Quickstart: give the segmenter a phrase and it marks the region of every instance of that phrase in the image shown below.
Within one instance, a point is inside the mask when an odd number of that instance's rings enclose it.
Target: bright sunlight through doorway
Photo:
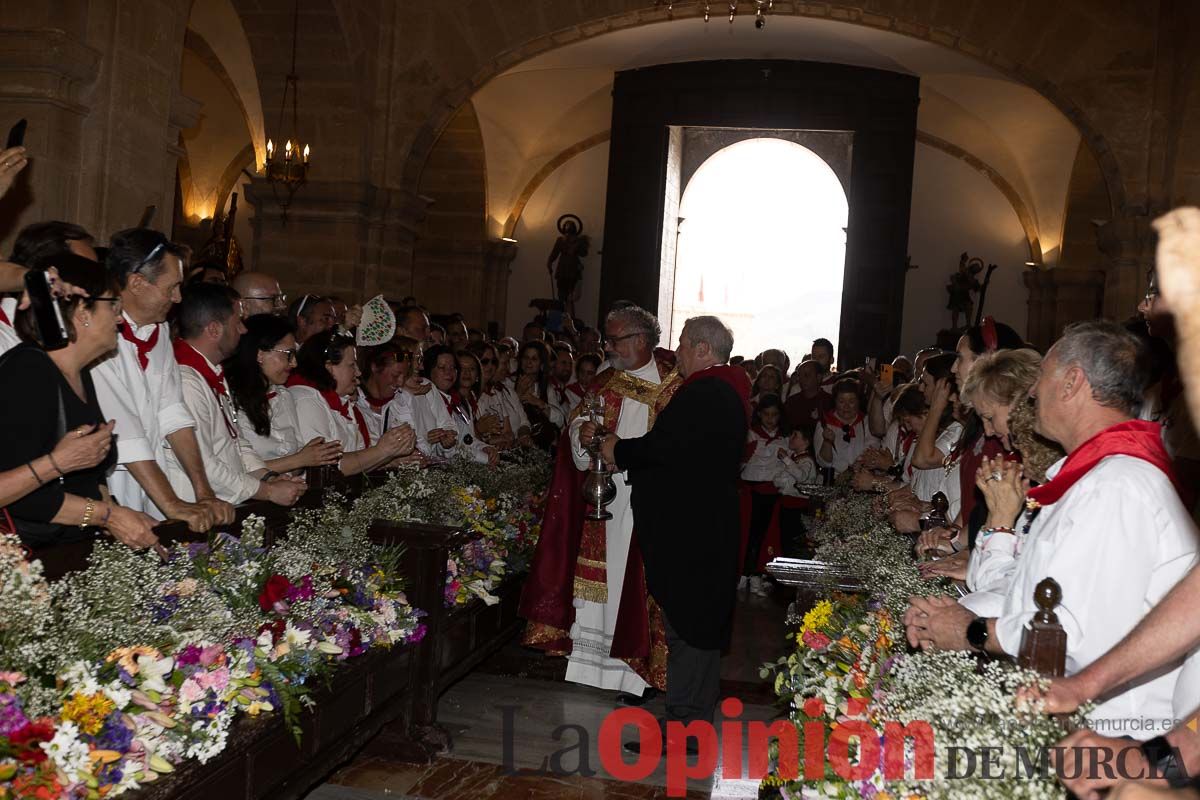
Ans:
[[[824,336],[837,345],[842,297],[848,201],[837,175],[817,154],[798,144],[773,137],[741,141],[717,152],[698,168],[681,197],[670,338],[673,347],[687,318],[707,314],[717,315],[734,331],[734,354],[751,358],[767,348],[778,347],[787,352],[794,366],[809,351],[812,340]]]

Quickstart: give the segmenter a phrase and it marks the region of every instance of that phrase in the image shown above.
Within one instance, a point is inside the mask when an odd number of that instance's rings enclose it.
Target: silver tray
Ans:
[[[817,590],[835,590],[853,592],[867,591],[862,577],[849,568],[820,561],[801,559],[775,558],[766,565],[766,571],[782,584],[801,588]]]

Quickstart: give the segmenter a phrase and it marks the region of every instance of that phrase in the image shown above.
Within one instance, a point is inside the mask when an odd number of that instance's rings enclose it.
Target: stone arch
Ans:
[[[914,14],[893,14],[864,10],[860,5],[843,2],[829,2],[818,4],[778,4],[772,14],[820,19],[883,30],[941,46],[983,63],[1040,93],[1077,128],[1099,164],[1115,213],[1126,209],[1128,197],[1118,159],[1099,129],[1061,86],[1035,69],[946,26],[932,24]],[[424,164],[441,131],[471,95],[489,81],[521,62],[554,49],[615,31],[656,23],[691,21],[700,13],[699,8],[679,9],[672,13],[667,8],[642,8],[591,18],[583,11],[574,24],[542,33],[498,53],[472,75],[443,90],[431,116],[413,135],[401,177],[404,188],[415,190]]]

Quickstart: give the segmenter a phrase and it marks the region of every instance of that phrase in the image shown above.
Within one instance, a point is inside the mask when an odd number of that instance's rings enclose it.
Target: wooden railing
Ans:
[[[448,610],[444,603],[448,557],[453,550],[478,535],[454,527],[377,519],[367,531],[373,542],[404,545],[403,569],[408,602],[425,613],[426,636],[419,644],[373,652],[347,662],[334,675],[331,686],[314,693],[315,709],[304,715],[299,746],[286,729],[279,714],[240,718],[230,733],[229,747],[209,764],[186,763],[176,773],[142,789],[131,797],[187,800],[216,797],[252,800],[300,797],[382,731],[392,757],[425,763],[451,747],[450,736],[437,724],[437,698],[451,684],[505,643],[520,628],[516,613],[520,577],[513,576],[496,592],[503,600],[491,607],[478,601]],[[318,508],[324,501],[325,489],[334,488],[352,500],[387,477],[379,474],[349,478],[322,476],[323,480],[310,480],[310,488],[293,508]],[[221,528],[237,535],[244,519],[254,513],[264,519],[266,546],[285,536],[293,510],[259,500],[238,506],[235,523]],[[38,551],[33,556],[42,560],[45,575],[52,580],[85,566],[93,544],[89,541]],[[154,530],[164,544],[206,541],[211,532],[195,533],[179,522],[166,522]]]

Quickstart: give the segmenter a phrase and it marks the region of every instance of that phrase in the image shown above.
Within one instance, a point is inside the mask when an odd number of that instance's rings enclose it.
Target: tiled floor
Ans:
[[[607,715],[614,711],[613,693],[563,682],[565,660],[546,658],[513,642],[445,693],[439,704],[439,722],[450,732],[454,743],[452,752],[429,765],[406,764],[389,757],[386,731],[353,761],[308,796],[307,800],[392,800],[403,797],[427,800],[535,800],[559,798],[639,800],[666,796],[667,774],[663,763],[638,782],[617,780],[601,766],[599,731]],[[780,588],[771,598],[740,596],[731,651],[722,661],[722,698],[737,697],[744,705],[739,721],[769,721],[779,714],[770,685],[759,677],[759,667],[786,652],[784,618],[788,593]],[[687,781],[688,798],[756,798],[758,780],[724,777],[719,755],[712,771],[716,776]],[[651,716],[664,713],[662,696],[643,706]],[[636,738],[635,728],[625,727],[622,742]],[[745,726],[737,726],[743,731],[742,762],[747,763]],[[726,721],[718,716],[718,732]]]

